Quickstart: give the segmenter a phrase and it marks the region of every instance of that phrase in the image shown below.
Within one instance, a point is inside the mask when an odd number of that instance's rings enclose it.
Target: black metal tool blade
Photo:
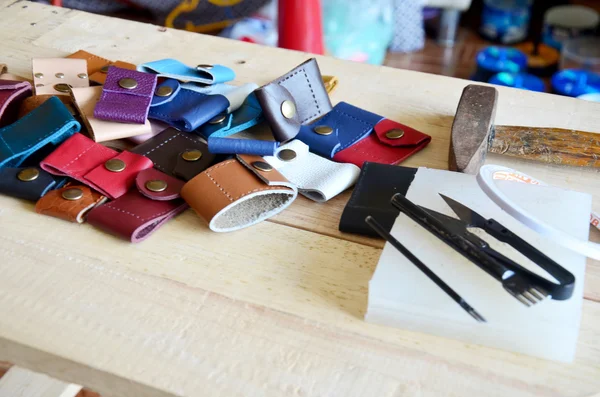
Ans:
[[[456,201],[451,198],[439,193],[439,194],[455,213],[467,226],[479,227],[483,227],[486,223],[486,219],[482,216],[477,213],[464,205]]]

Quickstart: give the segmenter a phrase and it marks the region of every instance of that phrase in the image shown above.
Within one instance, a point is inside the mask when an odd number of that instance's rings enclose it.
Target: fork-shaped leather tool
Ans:
[[[399,193],[392,197],[391,203],[398,209],[496,279],[501,282],[504,289],[523,304],[529,306],[539,302],[549,295],[554,299],[562,300],[567,299],[572,295],[575,279],[571,273],[500,225],[498,230],[499,240],[510,244],[559,280],[560,284],[554,283],[528,270],[491,248],[488,243],[469,231],[465,222],[416,205]],[[523,250],[526,243],[528,248]]]

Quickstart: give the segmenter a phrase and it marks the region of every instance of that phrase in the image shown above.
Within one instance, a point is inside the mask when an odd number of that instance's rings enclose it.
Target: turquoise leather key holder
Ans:
[[[18,167],[29,157],[47,145],[51,144],[57,146],[69,137],[80,130],[80,124],[74,119],[69,111],[57,97],[52,97],[27,115],[16,122],[0,129],[0,168],[7,167]]]
[[[191,67],[186,65],[181,62],[174,59],[164,59],[142,64],[137,67],[138,71],[154,74],[156,74],[160,77],[165,77],[174,79],[185,82],[197,82],[210,85],[227,82],[235,79],[235,74],[233,70],[225,66],[219,65],[199,65],[195,67]]]

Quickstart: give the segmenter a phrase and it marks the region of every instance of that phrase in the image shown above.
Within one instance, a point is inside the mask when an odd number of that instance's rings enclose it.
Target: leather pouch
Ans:
[[[70,55],[66,58],[83,59],[87,61],[87,71],[90,81],[97,84],[102,85],[105,83],[106,78],[109,66],[114,66],[125,69],[132,70],[136,70],[136,65],[130,63],[119,61],[113,62],[109,60],[90,53],[84,50],[80,50]]]
[[[62,188],[51,191],[38,200],[35,207],[36,212],[45,215],[54,217],[75,223],[83,223],[87,214],[95,207],[106,201],[105,197],[86,186],[77,184],[70,184]]]
[[[190,67],[174,59],[164,59],[142,64],[138,66],[138,70],[147,73],[154,73],[161,77],[165,77],[174,79],[185,82],[196,82],[210,85],[227,82],[235,79],[235,74],[232,69],[221,65],[199,65],[195,67]]]
[[[228,160],[215,165],[195,177],[185,184],[180,194],[196,212],[202,218],[208,223],[210,229],[217,232],[226,232],[238,230],[258,223],[280,212],[289,206],[297,196],[297,188],[282,175],[274,169],[259,156],[247,156],[241,155],[234,159]]]
[[[166,175],[155,169],[146,169],[137,175],[134,188],[116,200],[100,206],[92,210],[88,217],[88,223],[106,232],[135,243],[145,240],[168,220],[187,209],[188,205],[180,198],[180,191],[184,182]]]
[[[128,123],[145,124],[147,119],[150,105],[156,86],[156,75],[110,66],[100,99],[97,104],[94,110],[94,117],[98,119],[117,122]]]
[[[47,150],[46,146],[53,148],[58,145],[75,133],[80,130],[80,124],[76,121],[58,98],[52,97],[26,116],[12,124],[0,129],[0,168],[7,167],[17,167],[33,156],[39,151]]]
[[[17,121],[19,107],[22,101],[32,94],[31,86],[28,82],[20,81],[6,80],[0,79],[0,128]]]
[[[370,215],[375,218],[389,231],[392,227],[399,213],[390,203],[391,197],[397,193],[405,195],[408,191],[418,169],[412,168],[367,162],[363,166],[359,177],[351,197],[343,211],[339,226],[339,231],[378,237],[377,233],[366,224],[365,218]]]
[[[267,162],[281,173],[284,177],[297,186],[299,193],[316,202],[324,202],[334,197],[354,185],[361,170],[353,164],[342,164],[328,160],[309,151],[309,146],[298,140],[292,140],[279,148],[276,155],[264,157]]]
[[[56,177],[36,167],[22,167],[18,168],[0,168],[0,194],[27,200],[32,201],[36,201],[53,189],[57,188],[67,180],[64,178]]]
[[[33,58],[32,64],[35,92],[36,95],[69,95],[70,88],[79,87],[85,87],[89,86],[89,80],[87,72],[87,62],[82,59],[54,58]]]
[[[102,194],[112,199],[116,199],[126,193],[133,184],[136,176],[140,171],[153,167],[152,161],[144,156],[126,151],[119,153],[109,148],[95,142],[81,134],[75,134],[53,152],[40,163],[41,168],[53,175],[68,176],[96,190]]]

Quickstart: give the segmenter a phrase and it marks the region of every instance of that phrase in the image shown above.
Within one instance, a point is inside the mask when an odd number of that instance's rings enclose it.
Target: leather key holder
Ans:
[[[133,183],[138,172],[153,167],[152,161],[144,156],[126,151],[119,153],[109,148],[95,142],[81,134],[74,134],[39,164],[44,170],[52,174],[70,177],[96,190],[102,194],[112,199],[116,199],[126,193]]]
[[[68,58],[83,59],[87,61],[87,71],[90,81],[103,86],[105,82],[109,66],[114,66],[125,69],[132,70],[136,70],[136,65],[130,63],[119,61],[113,62],[109,60],[90,53],[84,50],[80,50],[66,57]]]
[[[279,142],[253,139],[242,139],[226,138],[210,137],[208,140],[208,150],[214,154],[242,154],[264,156],[273,156],[279,146]]]
[[[324,202],[334,197],[354,185],[360,173],[360,169],[352,164],[343,164],[334,162],[309,152],[309,146],[298,140],[292,140],[279,148],[275,156],[263,157],[267,162],[281,173],[287,179],[298,187],[299,193],[316,202]]]
[[[254,91],[277,141],[284,142],[294,138],[299,132],[301,125],[307,124],[329,112],[332,106],[316,60],[312,58],[292,70],[278,79]]]
[[[31,86],[28,82],[7,80],[0,79],[0,127],[3,127],[16,121],[20,104],[25,98],[31,96]]]
[[[107,198],[98,193],[86,186],[77,184],[70,184],[59,189],[51,191],[38,200],[35,207],[37,213],[62,219],[71,222],[80,224],[84,222],[86,215],[95,207],[105,202]]]
[[[297,189],[281,174],[258,156],[249,156],[241,155],[234,159],[228,160],[215,165],[201,173],[185,184],[181,191],[181,195],[197,214],[207,222],[210,229],[216,232],[226,232],[238,230],[258,223],[280,212],[291,204],[297,196]]]
[[[49,145],[58,146],[66,139],[80,130],[80,124],[76,121],[58,98],[52,97],[26,116],[12,124],[0,129],[0,168],[7,167],[17,167],[39,151],[46,150],[45,146]]]
[[[147,169],[139,173],[136,178],[135,187],[118,199],[93,209],[88,216],[88,223],[106,232],[135,243],[145,240],[161,226],[176,215],[186,210],[188,206],[180,196],[180,191],[184,183],[155,169]]]
[[[154,162],[154,167],[166,174],[186,181],[192,178],[213,164],[216,159],[215,155],[210,153],[205,143],[200,140],[200,138],[195,135],[169,128],[132,149],[132,152],[145,156]]]
[[[63,178],[56,177],[36,167],[22,167],[20,168],[4,168],[0,169],[0,194],[32,201],[36,201],[43,196],[49,191],[58,187],[67,180]]]
[[[73,102],[79,113],[83,122],[87,128],[87,132],[94,141],[101,142],[151,133],[152,128],[148,120],[143,124],[120,123],[96,119],[94,116],[94,109],[102,93],[102,86],[93,86],[95,87],[74,88],[70,91]]]
[[[208,139],[210,137],[216,137],[221,138],[229,136],[248,129],[258,124],[264,120],[262,109],[254,93],[248,95],[242,105],[236,110],[222,118],[216,118],[203,125],[198,131],[203,136]]]
[[[145,124],[148,117],[148,113],[153,94],[157,83],[156,75],[110,66],[100,99],[97,104],[94,111],[94,117],[98,119],[117,122],[128,123]]]
[[[147,73],[154,73],[161,77],[165,77],[174,79],[185,82],[196,82],[209,85],[228,82],[235,79],[235,73],[230,68],[220,65],[199,65],[195,67],[190,67],[174,59],[165,59],[146,63],[138,66],[138,70]]]
[[[55,58],[36,58],[32,60],[32,65],[35,91],[36,95],[42,95],[46,94],[55,95],[69,95],[70,88],[79,87],[85,87],[89,86],[89,80],[87,72],[87,64],[85,60],[81,59]]]

